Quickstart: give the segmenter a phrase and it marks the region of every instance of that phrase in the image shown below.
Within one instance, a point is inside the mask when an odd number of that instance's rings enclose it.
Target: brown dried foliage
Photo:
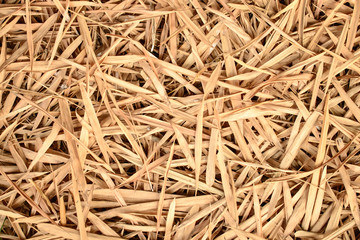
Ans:
[[[0,239],[241,239],[359,239],[360,215],[359,205],[360,177],[359,145],[360,123],[360,69],[359,28],[360,2],[356,0],[229,0],[207,1],[191,0],[29,1],[3,0],[0,6],[0,148]]]

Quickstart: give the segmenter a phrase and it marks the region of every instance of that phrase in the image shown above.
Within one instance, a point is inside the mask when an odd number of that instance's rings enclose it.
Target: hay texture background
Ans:
[[[0,239],[52,239],[168,239],[240,239],[327,239],[359,240],[360,214],[359,208],[360,178],[359,144],[360,124],[360,67],[359,30],[360,0],[110,0],[78,1],[2,0],[0,8]]]

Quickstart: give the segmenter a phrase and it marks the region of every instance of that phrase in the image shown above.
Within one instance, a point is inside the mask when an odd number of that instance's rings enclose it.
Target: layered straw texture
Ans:
[[[352,240],[359,239],[360,215],[359,205],[360,183],[360,83],[360,33],[359,28],[360,0],[115,0],[81,1],[3,0],[0,9],[0,238],[44,240],[57,239],[96,239],[105,240],[128,239],[152,240],[261,239],[337,239]]]

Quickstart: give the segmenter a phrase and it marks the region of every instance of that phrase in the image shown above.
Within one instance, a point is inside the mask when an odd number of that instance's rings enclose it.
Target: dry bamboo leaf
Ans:
[[[248,238],[256,240],[263,240],[266,238],[261,237],[251,233],[238,229],[231,229],[236,232],[237,235],[238,233],[238,236],[247,237],[243,239],[248,239]]]
[[[47,32],[48,32],[55,22],[57,17],[57,15],[55,14],[48,18],[46,22],[42,24],[40,28],[32,36],[33,43],[35,43],[42,39]],[[9,64],[14,62],[15,61],[23,54],[28,50],[28,44],[24,44],[14,52],[0,67],[0,71],[4,70]]]
[[[171,202],[170,207],[168,213],[166,222],[165,235],[164,239],[169,240],[171,239],[171,230],[173,227],[174,218],[175,214],[176,204],[175,199]]]
[[[352,228],[356,225],[355,221],[351,221],[347,223],[335,230],[331,233],[330,233],[322,239],[327,240],[334,239],[335,237],[340,235],[341,233],[346,231]]]
[[[83,173],[83,168],[81,164],[77,149],[75,142],[72,137],[69,133],[71,133],[74,131],[72,122],[71,117],[71,115],[68,103],[64,100],[60,98],[59,102],[61,117],[61,121],[63,125],[66,129],[65,135],[70,154],[73,172],[73,176],[77,185],[78,183],[81,190],[85,188],[85,177]]]
[[[286,236],[288,235],[294,230],[297,225],[302,219],[305,213],[306,197],[306,195],[303,195],[296,205],[295,204],[294,210],[292,215],[289,219],[287,223],[286,227],[284,231],[284,235]]]
[[[61,22],[56,38],[55,43],[54,43],[50,59],[48,65],[49,66],[51,65],[54,58],[58,49],[58,47],[62,39],[63,35],[63,31],[65,26],[65,22],[68,20],[70,20],[65,17],[68,13],[67,14],[68,7],[66,10],[60,5],[58,0],[54,0],[55,3],[58,7],[60,11],[61,8],[61,12],[64,16],[64,17]]]
[[[46,152],[53,143],[59,132],[61,128],[59,125],[55,124],[50,134],[47,137],[43,143],[41,147],[38,151],[36,155],[36,156],[31,163],[28,168],[28,172],[30,172],[32,169],[38,162]]]
[[[195,141],[195,155],[194,159],[195,163],[195,167],[196,191],[197,191],[199,179],[200,177],[200,171],[202,155],[203,143],[203,118],[204,106],[204,102],[202,102],[200,106],[200,109],[198,113],[196,126]]]
[[[188,162],[188,164],[191,168],[196,169],[195,161],[193,157],[192,153],[186,140],[183,135],[178,128],[174,123],[171,123],[171,125],[174,131],[176,137],[178,141],[180,146],[181,146],[182,150],[183,151]]]
[[[351,211],[353,215],[355,222],[358,228],[360,228],[360,212],[359,205],[357,201],[357,198],[356,193],[352,186],[351,185],[351,181],[349,175],[346,170],[344,166],[340,166],[339,171],[345,187],[347,194],[348,199],[350,206]]]
[[[360,4],[353,0],[301,0],[265,1],[261,0],[230,2],[225,0],[133,1],[23,1],[3,0],[0,9],[0,209],[1,238],[12,239],[204,239],[359,239],[359,174],[360,99],[359,28]]]
[[[2,216],[4,216],[12,218],[20,218],[25,217],[20,214],[15,212],[15,211],[4,206],[0,206],[0,212]]]
[[[321,169],[317,169],[312,176],[311,184],[309,188],[308,198],[306,204],[306,213],[302,225],[303,229],[308,230],[310,223],[312,217],[317,215],[312,212],[315,211],[319,213],[320,209],[314,207],[315,203],[315,199],[321,201],[322,198],[321,195],[324,194],[319,192],[319,196],[318,194],[320,182]],[[326,143],[327,145],[327,139],[329,127],[329,109],[328,105],[329,101],[329,95],[327,95],[325,99],[324,115],[323,118],[324,118],[322,127],[320,143],[319,142],[318,150],[315,163],[315,167],[320,166],[324,162],[326,154],[327,148]]]
[[[194,229],[196,224],[195,220],[194,222],[186,227],[180,231],[177,231],[175,237],[174,235],[174,239],[189,239],[191,234]],[[193,215],[197,213],[199,211],[199,207],[198,205],[194,205],[189,211],[185,217],[184,220],[188,219],[189,218]]]
[[[27,41],[29,53],[30,62],[31,70],[33,65],[34,59],[34,44],[31,27],[31,17],[29,9],[30,8],[30,4],[29,0],[27,0],[25,1],[26,9],[26,25]]]
[[[110,227],[94,214],[90,212],[88,214],[88,218],[94,225],[95,226],[101,231],[101,233],[107,236],[119,237],[118,236],[118,234]]]
[[[319,113],[315,111],[309,117],[303,127],[298,134],[294,140],[294,141],[290,147],[289,147],[285,153],[285,155],[281,162],[280,167],[286,169],[290,166],[301,146],[301,145],[310,132],[316,121],[319,116]]]
[[[215,171],[216,153],[218,142],[219,130],[215,128],[212,128],[211,130],[211,134],[210,139],[208,156],[207,160],[206,171],[206,181],[207,185],[211,186],[214,184],[215,178]]]
[[[356,34],[356,30],[358,25],[358,21],[360,14],[360,6],[359,2],[355,1],[354,4],[354,11],[352,15],[350,24],[350,28],[348,32],[347,40],[346,44],[346,48],[351,49],[353,48]]]
[[[262,224],[261,213],[260,203],[258,197],[257,193],[256,188],[253,188],[254,202],[254,214],[256,221],[257,235],[261,237],[263,236]]]
[[[47,233],[54,236],[59,237],[71,239],[82,239],[78,231],[67,227],[61,227],[54,225],[43,223],[37,225],[40,231]],[[88,233],[88,235],[87,239],[92,240],[98,239],[103,240],[120,240],[124,238],[106,236],[90,233]]]
[[[78,225],[80,234],[80,239],[88,239],[87,236],[86,228],[85,227],[85,223],[86,219],[84,218],[84,214],[82,209],[80,197],[78,188],[78,184],[75,178],[73,177],[72,182],[73,190],[73,194],[75,205],[77,216]],[[72,175],[72,176],[75,176],[75,172],[73,168],[71,169]]]
[[[114,157],[112,158],[116,158],[115,156],[111,154],[111,151],[102,136],[104,136],[103,135],[100,124],[96,115],[95,109],[94,108],[89,97],[89,93],[85,90],[84,86],[80,85],[81,95],[82,93],[83,103],[84,103],[86,112],[88,115],[89,120],[91,125],[94,132],[94,134],[102,153],[107,163],[109,163],[110,159],[109,158],[109,153]]]
[[[227,202],[227,206],[230,214],[233,219],[236,220],[237,216],[236,211],[236,201],[233,190],[230,184],[230,176],[228,173],[225,162],[225,159],[221,143],[221,140],[219,143],[219,151],[217,155],[217,162],[220,170],[221,176],[224,192],[225,197]]]
[[[6,24],[5,26],[0,29],[0,37],[4,36],[8,31],[10,31],[19,20],[21,18],[20,16],[16,16],[11,22]]]
[[[319,188],[317,193],[317,197],[315,201],[313,213],[311,217],[311,219],[310,226],[313,227],[317,221],[320,215],[324,197],[325,192],[324,190],[326,186],[326,178],[327,168],[325,167],[322,172],[321,174]]]
[[[60,214],[59,213],[60,217],[60,222],[63,226],[66,225],[67,220],[66,219],[66,208],[64,200],[64,196],[63,195],[60,199],[59,203],[60,211],[59,210]]]
[[[359,108],[348,95],[340,85],[337,81],[336,82],[334,79],[333,84],[341,97],[346,103],[348,106],[351,112],[353,113],[355,118],[359,121],[360,121],[360,110]]]
[[[220,200],[219,200],[213,204],[207,207],[195,214],[190,218],[185,221],[184,221],[177,227],[177,231],[178,231],[195,222],[203,217],[207,215],[224,204],[225,202],[226,204],[226,199],[224,198]]]
[[[7,174],[5,173],[1,167],[0,168],[0,174],[5,177],[6,181],[8,181],[11,186],[23,197],[24,197],[29,204],[38,211],[41,215],[49,220],[52,224],[56,225],[56,223],[35,203],[24,191],[11,181]]]
[[[163,203],[164,201],[166,188],[167,178],[169,170],[173,156],[174,152],[174,146],[175,146],[174,142],[172,146],[171,146],[169,158],[166,167],[166,171],[164,177],[164,181],[159,198],[159,205],[157,211],[157,229],[160,228],[162,214],[163,208]]]

